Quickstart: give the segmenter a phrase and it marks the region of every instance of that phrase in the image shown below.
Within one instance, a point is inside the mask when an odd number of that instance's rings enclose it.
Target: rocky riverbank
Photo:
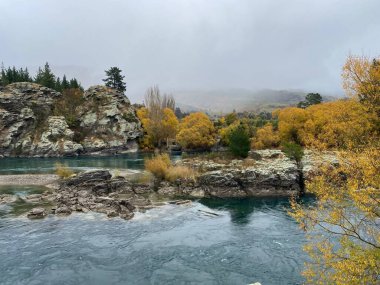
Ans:
[[[269,196],[286,196],[297,195],[301,193],[304,178],[309,179],[318,171],[320,165],[324,163],[337,164],[336,154],[330,152],[326,153],[307,151],[301,164],[302,169],[292,160],[288,158],[279,150],[264,150],[251,152],[249,158],[244,160],[220,160],[200,158],[192,158],[180,160],[177,164],[193,168],[199,174],[193,179],[178,179],[172,182],[152,180],[145,182],[135,179],[131,175],[121,176],[117,173],[112,174],[107,170],[98,170],[83,172],[66,179],[57,180],[57,175],[10,175],[0,176],[0,184],[16,185],[20,184],[46,185],[52,189],[42,194],[27,195],[26,200],[30,202],[48,201],[53,204],[51,213],[61,215],[67,215],[73,212],[86,212],[91,211],[103,213],[110,217],[132,218],[135,212],[162,205],[162,200],[171,201],[178,204],[189,203],[189,199],[206,198],[239,198]],[[48,213],[45,209],[36,207],[29,212],[28,217],[33,218],[45,217]],[[0,199],[0,203],[11,203],[16,198],[9,195],[2,195]]]

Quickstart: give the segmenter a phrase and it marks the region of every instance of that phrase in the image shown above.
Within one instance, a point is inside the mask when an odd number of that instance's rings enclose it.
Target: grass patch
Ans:
[[[55,166],[55,172],[60,178],[64,179],[69,177],[75,174],[73,170],[66,165],[65,165],[61,163],[56,163]]]

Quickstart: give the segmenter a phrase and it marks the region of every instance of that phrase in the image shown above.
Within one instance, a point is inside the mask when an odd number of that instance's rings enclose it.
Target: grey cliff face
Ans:
[[[84,103],[78,107],[80,129],[74,130],[69,126],[64,116],[55,116],[56,102],[62,98],[62,94],[53,90],[34,83],[21,82],[11,84],[5,87],[0,87],[0,156],[69,156],[81,154],[118,153],[137,149],[136,139],[141,135],[141,125],[127,97],[112,89],[102,86],[91,87],[84,94]],[[75,132],[81,134],[76,137]]]
[[[103,86],[93,86],[84,92],[84,103],[80,110],[80,125],[87,134],[83,141],[84,151],[89,153],[103,151],[105,150],[109,152],[116,151],[127,151],[132,147],[136,147],[134,142],[141,134],[141,125],[136,115],[133,107],[127,97],[113,89]]]

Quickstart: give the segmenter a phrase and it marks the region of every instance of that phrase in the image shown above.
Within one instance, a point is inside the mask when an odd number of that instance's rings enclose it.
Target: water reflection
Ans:
[[[34,173],[53,173],[55,168],[55,163],[62,163],[67,165],[77,171],[80,171],[97,168],[124,169],[140,170],[144,168],[144,159],[153,155],[149,153],[131,153],[129,154],[115,156],[89,157],[83,156],[77,157],[55,158],[6,158],[0,159],[0,174],[11,174]],[[173,155],[172,159],[177,159],[180,155]]]
[[[231,218],[231,222],[242,225],[250,223],[250,217],[255,213],[263,213],[261,212],[269,213],[275,210],[281,212],[286,212],[290,205],[288,198],[246,198],[242,199],[203,199],[199,202],[212,209],[221,210],[225,210],[229,212]]]

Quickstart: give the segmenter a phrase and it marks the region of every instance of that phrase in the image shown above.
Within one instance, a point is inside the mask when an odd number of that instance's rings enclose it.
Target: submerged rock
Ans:
[[[1,194],[0,197],[0,204],[7,204],[12,203],[16,201],[18,197],[16,195],[6,194]]]
[[[39,208],[34,208],[28,212],[27,217],[31,219],[36,219],[45,217],[47,214],[45,209],[43,208],[37,207]]]

